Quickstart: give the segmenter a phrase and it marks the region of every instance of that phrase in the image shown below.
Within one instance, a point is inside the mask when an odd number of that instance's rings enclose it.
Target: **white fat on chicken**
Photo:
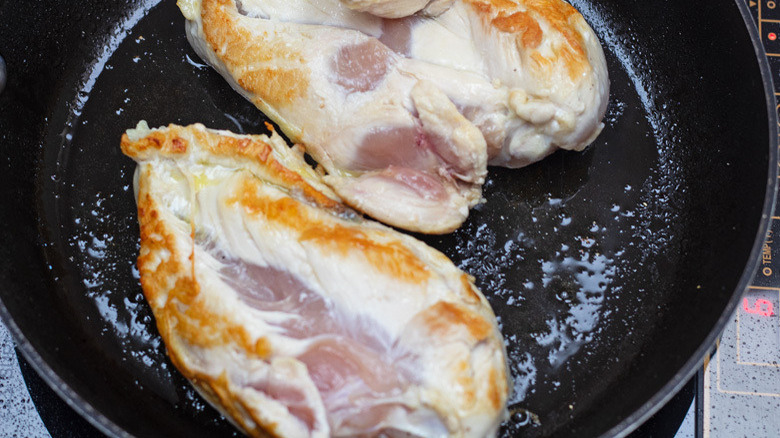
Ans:
[[[154,129],[142,124],[122,138],[122,151],[138,162],[136,189],[141,230],[141,249],[138,264],[143,288],[173,363],[213,405],[251,436],[314,437],[343,436],[493,436],[505,415],[509,387],[504,345],[491,308],[468,276],[456,268],[445,256],[417,240],[355,214],[308,169],[301,150],[287,147],[279,136],[241,136],[222,131],[211,131],[200,125]]]

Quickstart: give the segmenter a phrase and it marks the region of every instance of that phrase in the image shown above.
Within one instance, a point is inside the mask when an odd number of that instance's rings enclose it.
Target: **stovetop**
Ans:
[[[761,255],[761,264],[752,283],[712,354],[706,358],[703,368],[655,415],[628,437],[633,438],[708,438],[746,436],[752,437],[777,436],[780,427],[780,316],[780,216],[776,216],[773,221]],[[53,438],[99,438],[104,436],[74,411],[52,391],[16,351],[7,329],[0,322],[0,437]],[[744,0],[748,5],[763,41],[775,83],[775,96],[780,96],[780,0]]]
[[[9,334],[4,326],[0,322],[0,437],[41,438],[104,438],[105,436],[69,407],[36,373],[23,357],[14,348]],[[692,438],[702,436],[696,434],[695,403],[699,377],[693,379],[668,403],[653,417],[635,432],[628,438],[670,437],[679,438]]]

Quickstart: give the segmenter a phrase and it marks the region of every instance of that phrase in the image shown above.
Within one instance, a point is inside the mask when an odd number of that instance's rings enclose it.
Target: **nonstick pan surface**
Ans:
[[[559,152],[540,163],[518,170],[492,168],[485,192],[486,203],[477,207],[464,227],[449,236],[419,236],[473,275],[500,317],[514,381],[510,420],[501,431],[503,436],[596,436],[628,433],[688,379],[720,331],[754,271],[772,207],[776,178],[776,117],[768,70],[753,29],[746,26],[746,6],[737,2],[615,1],[575,0],[575,4],[598,33],[607,54],[612,87],[605,129],[594,145],[582,153]],[[183,20],[173,1],[96,1],[40,2],[27,6],[0,1],[0,52],[8,65],[8,85],[0,97],[0,287],[1,312],[27,358],[61,396],[107,434],[117,436],[233,436],[239,434],[190,388],[169,362],[140,288],[134,262],[139,248],[132,182],[134,163],[118,150],[121,133],[143,119],[152,126],[195,123],[245,133],[263,133],[265,118],[195,56],[185,39]]]

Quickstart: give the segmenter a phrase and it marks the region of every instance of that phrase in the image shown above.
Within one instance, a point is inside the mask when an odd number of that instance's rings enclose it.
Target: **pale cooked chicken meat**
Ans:
[[[327,183],[352,206],[390,224],[410,230],[435,233],[451,231],[466,219],[469,208],[479,201],[487,163],[517,168],[538,160],[559,148],[581,150],[599,133],[608,95],[608,80],[603,52],[594,33],[575,9],[560,0],[460,0],[456,1],[318,0],[178,0],[187,21],[188,37],[199,55],[224,75],[231,85],[272,118],[293,141],[300,142],[328,172]]]
[[[210,402],[251,436],[316,437],[339,436],[485,436],[493,434],[504,417],[509,385],[502,339],[489,305],[467,275],[457,269],[445,256],[417,240],[359,216],[339,201],[304,161],[302,151],[287,147],[279,136],[241,136],[196,125],[186,127],[172,126],[151,130],[143,122],[122,137],[122,151],[137,161],[136,188],[142,244],[138,263],[143,289],[174,364]]]
[[[437,15],[447,9],[455,0],[341,0],[348,8],[386,18],[401,18],[410,16],[416,13],[423,12],[429,15]]]

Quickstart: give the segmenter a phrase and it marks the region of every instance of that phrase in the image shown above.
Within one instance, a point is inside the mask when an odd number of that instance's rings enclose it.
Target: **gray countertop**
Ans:
[[[31,399],[20,370],[12,338],[6,327],[0,321],[0,437],[7,438],[49,438],[50,435],[41,420]]]

